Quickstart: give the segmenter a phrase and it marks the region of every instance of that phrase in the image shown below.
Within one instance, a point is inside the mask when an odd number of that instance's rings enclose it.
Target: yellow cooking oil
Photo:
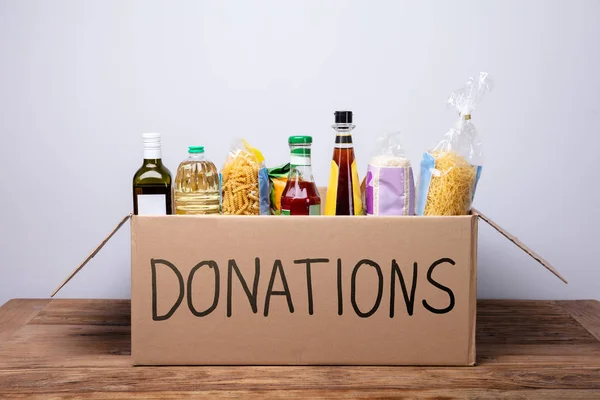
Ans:
[[[188,149],[189,156],[178,167],[174,188],[175,213],[179,215],[220,214],[220,191],[219,174],[215,165],[210,161],[205,158],[204,150],[204,146],[189,146]]]

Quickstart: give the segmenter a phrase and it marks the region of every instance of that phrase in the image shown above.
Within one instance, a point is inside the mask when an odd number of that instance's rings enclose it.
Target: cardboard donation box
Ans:
[[[476,250],[477,218],[473,216],[451,218],[283,217],[134,217],[132,221],[132,355],[134,364],[404,364],[468,365],[474,363],[474,341],[476,286]]]
[[[477,213],[468,216],[446,217],[327,217],[131,216],[132,274],[131,298],[132,362],[136,365],[278,365],[325,364],[360,365],[475,365],[475,344],[478,219],[482,218],[562,279],[554,269],[520,242],[483,216]],[[126,220],[127,216],[119,225],[61,286],[83,267]]]

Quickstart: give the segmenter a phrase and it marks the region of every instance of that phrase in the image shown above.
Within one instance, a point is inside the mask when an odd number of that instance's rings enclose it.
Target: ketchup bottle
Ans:
[[[288,141],[290,148],[290,170],[285,188],[281,200],[281,215],[321,215],[321,200],[313,177],[311,163],[311,152],[312,136],[291,136]]]

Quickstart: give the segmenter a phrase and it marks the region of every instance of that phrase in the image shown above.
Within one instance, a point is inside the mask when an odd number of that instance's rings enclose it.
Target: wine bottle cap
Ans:
[[[161,158],[161,134],[156,132],[149,133],[143,133],[142,136],[143,140],[144,158],[147,159],[156,159]]]
[[[143,133],[142,135],[144,146],[145,147],[160,147],[161,141],[161,134],[152,132],[153,133]]]

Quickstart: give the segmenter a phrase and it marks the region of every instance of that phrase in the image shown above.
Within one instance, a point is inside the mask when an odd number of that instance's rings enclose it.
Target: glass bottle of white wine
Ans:
[[[172,214],[172,181],[171,172],[163,165],[161,155],[161,137],[160,133],[143,133],[144,158],[142,166],[138,169],[133,178],[133,203],[135,215],[168,215]]]

